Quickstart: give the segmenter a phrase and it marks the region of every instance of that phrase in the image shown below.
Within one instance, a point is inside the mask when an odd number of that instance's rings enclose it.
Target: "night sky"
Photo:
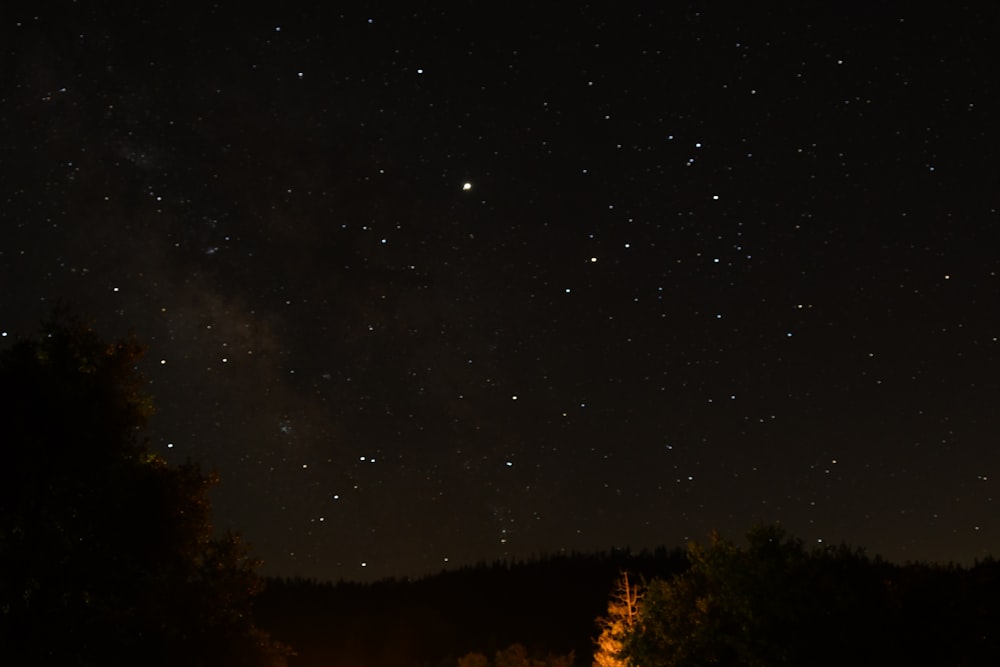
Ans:
[[[216,526],[241,530],[270,575],[360,580],[422,575],[479,561],[621,547],[681,546],[716,529],[735,539],[756,523],[778,521],[808,544],[848,542],[893,560],[970,561],[1000,552],[1000,280],[998,15],[990,4],[921,10],[916,3],[829,3],[831,10],[733,8],[731,3],[537,3],[531,12],[458,1],[439,8],[300,9],[292,3],[214,5],[50,2],[2,9],[0,32],[0,329],[7,342],[31,334],[61,298],[108,340],[134,332],[149,348],[142,368],[158,408],[149,432],[152,447],[174,464],[191,458],[223,479],[212,495]]]

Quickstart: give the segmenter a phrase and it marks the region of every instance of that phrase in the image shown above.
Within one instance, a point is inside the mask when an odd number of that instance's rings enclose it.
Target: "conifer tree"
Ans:
[[[623,649],[630,633],[638,621],[638,602],[642,594],[642,587],[630,581],[628,572],[622,572],[618,580],[618,584],[609,601],[607,615],[596,619],[601,632],[595,642],[595,647],[593,667],[625,667],[628,663],[623,654]]]

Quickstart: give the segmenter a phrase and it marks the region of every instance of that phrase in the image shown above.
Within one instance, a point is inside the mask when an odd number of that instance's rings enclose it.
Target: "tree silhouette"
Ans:
[[[800,540],[789,537],[779,526],[759,526],[748,532],[746,548],[715,536],[707,546],[691,543],[688,554],[691,567],[667,580],[653,579],[640,603],[640,622],[625,644],[630,664],[676,666],[719,664],[742,666],[891,664],[899,648],[898,637],[892,635],[884,588],[885,573],[862,554],[845,547],[807,550]]]
[[[236,534],[213,540],[208,491],[217,478],[202,473],[193,463],[171,468],[139,438],[153,407],[136,367],[143,350],[134,339],[107,344],[78,321],[57,314],[36,339],[21,340],[0,354],[0,557],[5,569],[0,585],[0,637],[6,665],[160,664],[217,665],[283,665],[283,650],[253,625],[250,601],[261,585],[252,560]]]

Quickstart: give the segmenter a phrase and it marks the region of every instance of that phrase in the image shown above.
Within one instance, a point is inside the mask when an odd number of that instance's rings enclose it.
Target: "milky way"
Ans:
[[[1000,538],[995,509],[1000,351],[995,55],[996,12],[958,7],[930,17],[908,3],[880,3],[878,9],[736,14],[710,8],[536,10],[524,15],[469,6],[463,10],[371,11],[106,9],[34,10],[2,19],[0,327],[8,340],[30,334],[60,298],[110,339],[133,331],[149,346],[143,367],[159,410],[148,437],[172,463],[191,458],[222,476],[213,498],[217,526],[243,531],[269,574],[337,579],[414,576],[480,561],[619,546],[678,546],[715,528],[734,538],[756,523],[778,521],[809,543],[851,542],[892,559],[972,560],[996,551]]]

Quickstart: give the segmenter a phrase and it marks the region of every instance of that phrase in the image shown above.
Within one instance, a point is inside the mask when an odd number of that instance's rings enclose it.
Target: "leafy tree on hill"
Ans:
[[[789,665],[892,664],[892,640],[879,632],[880,621],[885,628],[885,594],[879,571],[861,553],[847,549],[807,551],[799,540],[790,537],[778,526],[765,526],[752,529],[747,536],[748,545],[744,549],[715,535],[708,547],[693,543],[689,549],[690,569],[667,580],[653,579],[639,605],[640,622],[625,644],[629,664],[675,666],[718,664],[753,667]]]
[[[139,438],[153,407],[135,367],[143,351],[133,339],[106,344],[82,323],[62,319],[46,324],[39,338],[20,341],[0,353],[0,557],[5,572],[0,582],[0,640],[7,665],[171,664],[204,665],[284,665],[284,651],[253,624],[251,602],[261,585],[254,562],[236,534],[213,540],[208,492],[217,479],[190,463],[172,468]]]

